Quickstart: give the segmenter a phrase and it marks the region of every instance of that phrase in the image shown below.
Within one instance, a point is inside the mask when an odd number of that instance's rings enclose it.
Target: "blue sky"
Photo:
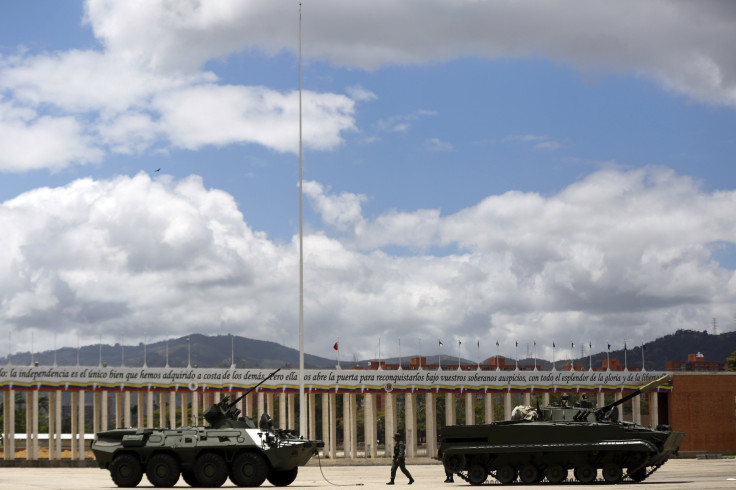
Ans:
[[[714,317],[723,331],[736,327],[735,242],[736,67],[732,61],[736,9],[720,2],[574,2],[385,2],[374,3],[310,1],[303,3],[303,44],[306,313],[307,351],[328,357],[338,335],[344,358],[376,356],[380,336],[383,355],[396,355],[398,336],[407,352],[442,341],[486,344],[494,356],[496,339],[511,357],[515,341],[543,345],[540,355],[551,356],[551,340],[604,346],[649,341],[680,328],[710,329]],[[297,3],[285,2],[6,2],[0,5],[0,216],[4,224],[0,324],[14,339],[0,353],[30,349],[32,332],[36,350],[77,342],[112,342],[200,333],[231,333],[296,345],[298,304],[295,236],[298,231]]]

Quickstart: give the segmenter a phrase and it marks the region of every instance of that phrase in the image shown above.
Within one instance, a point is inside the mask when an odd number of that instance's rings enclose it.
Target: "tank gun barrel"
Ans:
[[[267,381],[281,370],[281,368],[278,368],[257,384],[228,404],[228,409],[234,407],[237,403],[251,392]]]
[[[602,407],[597,409],[595,413],[600,414],[605,413],[633,398],[638,395],[646,393],[669,381],[670,377],[668,374],[650,382],[622,398]]]

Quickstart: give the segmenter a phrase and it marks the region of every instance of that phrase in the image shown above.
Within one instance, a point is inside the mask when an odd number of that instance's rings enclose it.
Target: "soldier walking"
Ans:
[[[394,446],[393,463],[391,469],[391,478],[387,485],[394,485],[395,476],[398,467],[409,479],[408,485],[414,484],[414,480],[405,465],[405,443],[401,439],[400,433],[394,433]]]

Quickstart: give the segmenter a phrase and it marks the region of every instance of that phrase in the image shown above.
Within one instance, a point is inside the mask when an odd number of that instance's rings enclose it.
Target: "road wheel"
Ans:
[[[268,464],[261,454],[254,452],[243,452],[234,458],[230,470],[230,480],[238,486],[247,487],[253,487],[260,486],[265,480],[269,473]]]
[[[621,479],[622,475],[622,470],[621,466],[616,463],[608,463],[603,467],[602,471],[602,475],[605,481],[611,483],[617,482]]]
[[[486,481],[488,476],[488,472],[483,465],[476,463],[470,465],[468,469],[468,480],[471,485],[481,485]]]
[[[445,455],[443,458],[443,461],[446,468],[455,473],[462,471],[465,469],[466,460],[464,454],[453,454],[449,455]]]
[[[148,462],[146,468],[146,475],[150,483],[157,487],[173,487],[179,479],[180,473],[180,466],[178,460],[170,454],[163,453],[159,453],[152,456]]]
[[[114,458],[110,466],[111,477],[115,484],[120,487],[135,487],[141,481],[143,474],[142,466],[138,458],[129,454],[120,454]]]
[[[589,464],[585,463],[580,465],[575,468],[574,473],[576,479],[583,483],[589,483],[593,482],[596,478],[597,472],[596,468]]]
[[[539,473],[540,473],[536,467],[530,464],[527,464],[522,467],[519,472],[519,477],[522,482],[529,484],[538,482],[538,477]]]
[[[515,481],[517,477],[516,469],[509,465],[504,465],[497,469],[496,474],[496,479],[500,481],[503,484],[509,484]]]
[[[291,484],[296,478],[298,473],[298,466],[290,470],[272,470],[268,472],[267,479],[272,485],[277,486],[287,486]]]
[[[568,474],[568,470],[560,465],[554,464],[547,467],[545,474],[548,481],[555,484],[560,483],[566,479]]]
[[[221,456],[215,453],[205,452],[200,455],[195,462],[193,470],[195,478],[199,486],[208,487],[220,487],[226,480],[228,476],[227,464]]]

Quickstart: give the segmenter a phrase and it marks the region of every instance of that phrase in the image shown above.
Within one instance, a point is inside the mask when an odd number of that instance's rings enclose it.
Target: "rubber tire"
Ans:
[[[110,471],[113,482],[119,487],[134,487],[138,485],[142,479],[143,473],[143,468],[138,458],[129,454],[120,454],[114,458],[110,466]]]
[[[180,466],[178,460],[172,455],[164,453],[157,453],[150,458],[146,466],[146,476],[150,483],[156,487],[173,487],[179,479],[180,475]]]
[[[206,487],[219,487],[228,479],[228,469],[225,460],[218,454],[210,452],[205,452],[200,455],[195,462],[193,469],[195,478],[199,486]]]
[[[272,470],[268,472],[267,479],[272,485],[277,486],[287,486],[294,482],[298,474],[298,466],[290,470]]]
[[[183,470],[181,474],[183,481],[192,487],[200,487],[199,483],[197,481],[193,471],[191,470]]]
[[[519,478],[523,483],[530,484],[538,482],[538,477],[540,472],[534,465],[528,464],[522,467],[519,471]]]
[[[517,470],[509,465],[504,465],[496,470],[496,479],[503,484],[509,484],[514,482],[517,477]]]
[[[549,483],[557,484],[567,479],[568,474],[568,470],[560,465],[554,464],[547,467],[545,471],[545,475]]]
[[[474,463],[469,466],[467,475],[468,481],[471,485],[481,485],[487,480],[488,476],[488,472],[485,467],[478,463]]]
[[[597,477],[597,471],[595,467],[586,463],[575,467],[574,474],[577,480],[583,483],[590,483],[594,481]]]
[[[640,482],[644,480],[647,476],[647,469],[646,467],[642,467],[632,473],[629,469],[628,471],[628,475],[632,480],[636,482]]]
[[[622,477],[623,473],[621,466],[616,463],[611,462],[605,465],[602,470],[602,476],[606,482],[610,483],[614,483],[620,481]]]
[[[269,465],[263,456],[259,453],[250,451],[241,453],[234,458],[231,464],[229,475],[232,482],[236,485],[242,487],[256,487],[261,485],[265,480],[269,473]]]

